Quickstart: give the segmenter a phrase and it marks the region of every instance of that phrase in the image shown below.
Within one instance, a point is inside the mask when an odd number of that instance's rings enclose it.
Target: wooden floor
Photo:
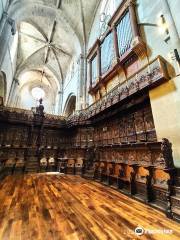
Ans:
[[[180,239],[180,228],[179,224],[167,219],[164,214],[136,201],[131,199],[124,195],[110,188],[95,182],[86,180],[76,176],[40,174],[34,174],[22,176],[13,176],[5,178],[0,184],[0,240],[30,240],[46,240],[67,239],[71,240],[82,239],[90,239],[88,240],[98,239],[102,240],[106,239],[110,240],[117,239],[145,239],[152,240],[150,239],[164,240],[168,239],[173,240]],[[135,235],[134,230],[138,225],[146,229],[158,231],[171,230],[173,233],[164,234],[160,233],[148,234],[146,233],[140,237]]]

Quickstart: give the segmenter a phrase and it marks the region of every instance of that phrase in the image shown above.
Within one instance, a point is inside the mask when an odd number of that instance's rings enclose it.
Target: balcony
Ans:
[[[158,56],[155,60],[152,61],[147,65],[142,68],[132,76],[122,83],[118,85],[99,100],[97,101],[86,109],[76,112],[75,115],[69,117],[69,120],[68,118],[70,124],[75,125],[83,122],[98,114],[108,108],[111,107],[116,104],[121,102],[127,98],[132,96],[137,93],[143,92],[144,90],[148,90],[153,88],[168,80],[169,78],[167,68],[167,63],[162,57]]]

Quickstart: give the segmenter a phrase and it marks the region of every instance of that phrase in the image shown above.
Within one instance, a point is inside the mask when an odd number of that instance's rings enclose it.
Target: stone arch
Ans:
[[[3,99],[3,102],[7,101],[6,100],[6,92],[7,88],[6,75],[3,71],[0,71],[0,97],[4,98]]]
[[[64,109],[64,115],[66,116],[70,116],[75,111],[76,107],[76,97],[74,93],[70,93],[66,101]]]

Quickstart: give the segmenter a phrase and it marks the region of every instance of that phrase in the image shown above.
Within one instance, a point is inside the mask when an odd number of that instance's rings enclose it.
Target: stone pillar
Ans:
[[[12,82],[9,94],[9,96],[7,101],[7,105],[10,106],[15,106],[15,100],[17,95],[17,91],[19,84],[19,80],[15,78],[14,78]]]
[[[15,25],[15,21],[13,19],[9,18],[7,13],[5,12],[4,11],[0,24],[0,55],[0,67],[2,63],[8,46],[9,38],[11,34],[14,35],[16,31]]]
[[[86,96],[86,107],[90,106],[89,105],[89,89],[91,88],[92,84],[92,66],[91,61],[87,61],[87,81]]]
[[[61,91],[58,91],[58,114],[61,115],[63,110],[62,111],[63,97],[63,90],[59,90]]]
[[[82,80],[83,73],[82,58],[83,58],[82,54],[80,54],[77,60],[78,70],[77,82],[76,97],[76,109],[74,110],[78,110],[77,111],[81,109],[81,106],[80,101],[82,97],[82,90],[83,78]]]

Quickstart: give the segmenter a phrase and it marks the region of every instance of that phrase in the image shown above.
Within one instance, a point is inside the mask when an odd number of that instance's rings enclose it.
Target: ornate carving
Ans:
[[[168,168],[173,168],[174,166],[172,152],[172,143],[170,143],[168,139],[164,138],[162,140],[161,149],[162,153],[165,163],[165,167]]]

